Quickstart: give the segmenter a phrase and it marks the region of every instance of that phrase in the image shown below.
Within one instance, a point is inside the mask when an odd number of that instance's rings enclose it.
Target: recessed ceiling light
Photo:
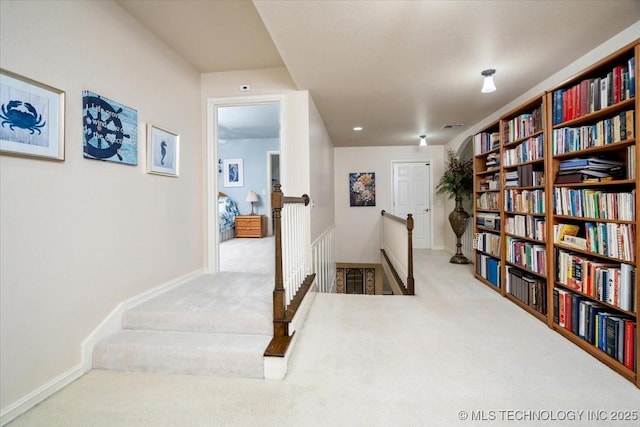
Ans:
[[[363,127],[359,126],[353,127],[353,130],[356,131],[362,131],[363,129]]]

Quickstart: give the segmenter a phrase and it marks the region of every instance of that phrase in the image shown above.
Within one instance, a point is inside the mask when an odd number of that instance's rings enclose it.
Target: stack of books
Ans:
[[[624,179],[626,174],[624,163],[619,161],[592,157],[590,158],[577,158],[560,162],[558,173],[556,177],[555,184],[562,184],[586,182],[591,182],[610,181],[616,179]]]

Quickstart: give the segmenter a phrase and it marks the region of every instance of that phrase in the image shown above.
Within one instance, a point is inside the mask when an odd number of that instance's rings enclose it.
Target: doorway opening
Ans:
[[[255,256],[270,256],[271,246],[262,240],[271,234],[271,200],[273,165],[277,164],[277,178],[280,182],[280,167],[282,107],[281,98],[269,97],[218,99],[209,101],[209,147],[207,185],[209,202],[206,207],[208,230],[208,272],[246,270],[245,263],[253,250],[260,251]],[[255,259],[254,265],[271,265]],[[277,163],[272,159],[277,152]]]

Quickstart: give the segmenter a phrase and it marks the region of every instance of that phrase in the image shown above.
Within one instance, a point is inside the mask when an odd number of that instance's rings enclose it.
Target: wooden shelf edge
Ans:
[[[539,320],[546,324],[548,320],[546,315],[541,313],[529,306],[525,304],[510,293],[506,292],[505,297],[524,310],[535,317]]]
[[[621,363],[587,341],[584,340],[565,328],[553,322],[553,329],[586,352],[600,361],[616,372],[635,384],[637,380],[637,374],[627,368]]]
[[[483,277],[478,274],[479,273],[474,273],[475,278],[482,283],[500,294],[502,293],[500,286],[496,286]]]

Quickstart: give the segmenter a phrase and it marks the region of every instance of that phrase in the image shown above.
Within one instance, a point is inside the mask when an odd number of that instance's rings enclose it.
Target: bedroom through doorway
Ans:
[[[263,101],[249,102],[242,103],[222,103],[215,106],[215,147],[217,171],[215,182],[216,194],[216,233],[212,237],[216,255],[216,271],[266,273],[274,272],[274,245],[272,236],[271,193],[273,184],[280,181],[280,131],[281,103],[277,101]]]

